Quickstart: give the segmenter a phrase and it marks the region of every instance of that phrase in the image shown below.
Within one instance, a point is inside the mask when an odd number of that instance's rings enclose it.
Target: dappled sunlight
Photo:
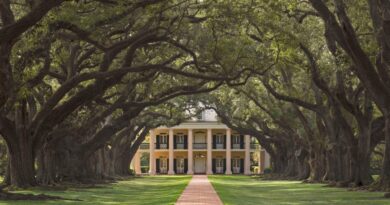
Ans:
[[[322,184],[306,184],[296,181],[267,181],[245,176],[209,176],[209,179],[224,203],[224,204],[257,205],[262,204],[266,205],[270,204],[275,205],[292,205],[297,204],[301,205],[322,204],[348,205],[352,204],[357,205],[385,205],[390,204],[390,200],[383,198],[383,193],[377,192],[369,192],[363,191],[359,192],[347,191],[347,189],[326,187]]]
[[[100,204],[104,205],[127,204],[134,204],[138,205],[149,204],[171,204],[175,202],[188,183],[191,177],[189,176],[158,176],[152,177],[146,176],[148,177],[139,177],[98,188],[70,188],[65,191],[46,191],[34,189],[26,191],[18,191],[18,193],[27,193],[40,194],[42,193],[50,195],[63,197],[70,200],[52,201],[16,201],[10,202],[0,201],[0,205],[20,205],[53,204],[75,204],[79,205],[88,204]],[[79,199],[83,201],[71,201]]]

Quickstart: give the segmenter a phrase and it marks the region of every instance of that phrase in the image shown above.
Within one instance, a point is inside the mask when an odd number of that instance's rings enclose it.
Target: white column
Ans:
[[[249,135],[245,135],[245,152],[244,169],[244,173],[245,175],[249,175],[251,174],[250,167],[250,137]]]
[[[261,152],[262,148],[259,144],[258,157],[258,170],[257,174],[261,174],[262,173],[261,168],[262,170],[261,164],[262,160],[261,162]]]
[[[207,172],[205,173],[209,174],[213,174],[212,169],[212,131],[211,129],[207,129]]]
[[[134,158],[134,170],[136,175],[138,175],[142,174],[141,171],[141,163],[140,156],[141,154],[139,150],[135,153]]]
[[[264,169],[269,168],[271,167],[270,156],[268,152],[266,151],[264,151],[265,157],[264,158],[265,160],[264,165]]]
[[[228,175],[232,174],[231,163],[231,129],[227,129],[226,132],[226,174]]]
[[[171,127],[169,130],[169,165],[168,174],[171,175],[175,174],[174,171],[174,141],[173,130]]]
[[[156,173],[156,162],[154,153],[155,147],[155,132],[156,131],[152,130],[150,132],[150,141],[149,139],[150,145],[149,150],[150,154],[149,161],[149,174],[151,175],[155,175]]]
[[[194,174],[193,169],[193,134],[192,129],[188,129],[188,141],[187,139],[188,145],[187,144],[188,152],[188,169],[187,174],[191,175]]]

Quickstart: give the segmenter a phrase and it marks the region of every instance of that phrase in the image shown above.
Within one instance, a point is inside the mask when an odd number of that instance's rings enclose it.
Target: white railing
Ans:
[[[207,144],[205,143],[194,143],[193,145],[193,149],[207,149]]]
[[[160,149],[168,149],[168,144],[160,144]]]
[[[241,170],[240,167],[233,167],[233,173],[238,174],[236,173],[240,173]]]
[[[233,146],[233,149],[241,149],[241,148],[240,144],[233,144],[232,148]]]
[[[176,149],[184,149],[184,145],[185,144],[181,143],[176,145]]]
[[[224,149],[224,144],[216,144],[216,149]]]

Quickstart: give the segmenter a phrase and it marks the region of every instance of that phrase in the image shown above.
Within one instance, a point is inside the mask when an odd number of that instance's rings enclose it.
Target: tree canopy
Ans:
[[[182,113],[191,108],[196,108],[199,102],[216,111],[223,122],[233,129],[256,137],[260,144],[271,154],[273,172],[282,176],[312,181],[331,182],[343,186],[364,186],[372,184],[371,158],[377,153],[381,156],[380,179],[375,185],[378,189],[390,189],[390,41],[390,3],[385,0],[354,1],[350,0],[292,0],[246,0],[242,1],[224,0],[213,1],[205,0],[78,0],[2,0],[0,4],[0,132],[8,151],[1,150],[0,157],[7,151],[8,161],[5,183],[21,187],[42,184],[51,184],[69,180],[97,179],[129,174],[128,166],[136,150],[150,129],[163,125],[174,125],[192,117]]]

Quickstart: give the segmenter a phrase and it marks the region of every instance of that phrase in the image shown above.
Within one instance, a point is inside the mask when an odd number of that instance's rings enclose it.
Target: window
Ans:
[[[196,115],[197,120],[203,120],[203,112],[197,113],[197,117]]]
[[[216,149],[224,149],[224,136],[220,134],[215,136],[216,137],[215,141],[216,145]]]
[[[184,158],[180,158],[176,159],[176,167],[177,173],[183,174],[184,172],[185,162]]]
[[[165,133],[165,136],[164,134],[160,136],[160,143],[159,141],[160,145],[160,149],[168,149],[168,137]]]
[[[177,139],[177,144],[184,144],[184,136],[182,135],[178,135],[176,141]]]
[[[224,159],[216,159],[216,171],[219,175],[220,174],[224,172],[223,168],[224,170]]]
[[[160,144],[167,144],[168,142],[168,136],[166,135],[161,135],[160,140]]]
[[[232,143],[235,144],[240,144],[240,136],[238,135],[234,135],[232,139]]]
[[[233,173],[240,173],[240,162],[241,160],[237,158],[233,159],[232,160]]]
[[[222,135],[217,135],[216,138],[216,144],[223,144],[224,143],[224,139]]]
[[[224,165],[223,161],[225,160],[221,159],[216,159],[216,167],[223,167],[223,163]]]
[[[169,161],[165,158],[161,158],[160,161],[160,172],[163,173],[167,173],[168,167],[168,162],[166,161]]]
[[[176,149],[184,149],[184,143],[185,145],[184,139],[185,141],[184,136],[182,133],[178,133],[178,135],[176,135]]]

